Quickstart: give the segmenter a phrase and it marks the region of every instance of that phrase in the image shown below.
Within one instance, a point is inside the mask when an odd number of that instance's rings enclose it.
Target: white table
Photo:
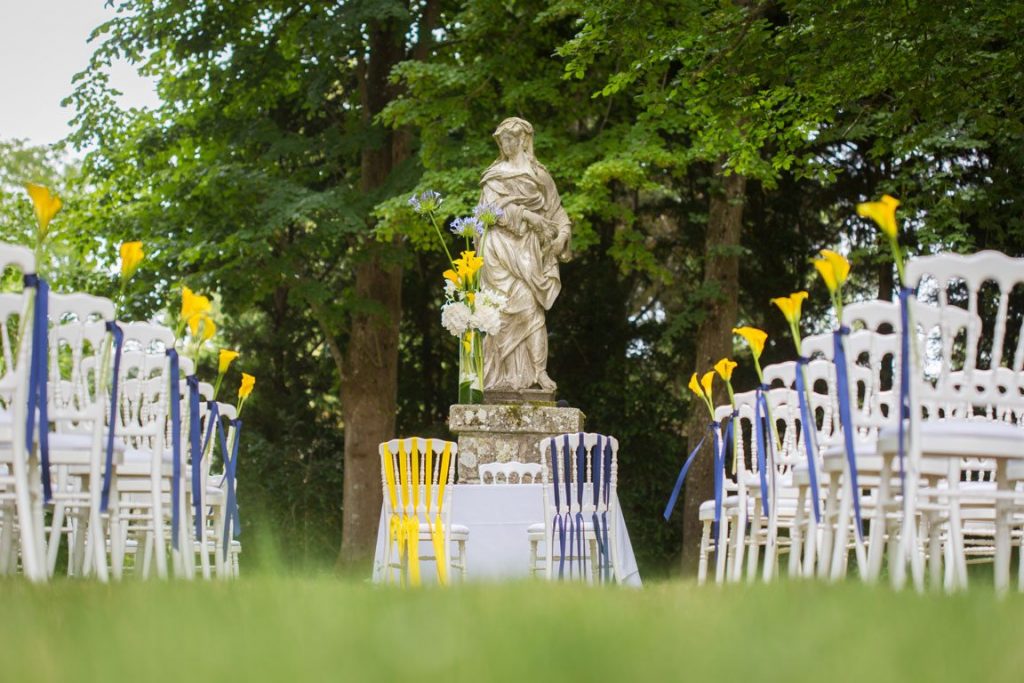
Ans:
[[[468,580],[489,580],[525,579],[530,576],[529,558],[530,548],[527,538],[527,528],[533,524],[543,522],[544,513],[542,484],[522,484],[504,485],[461,484],[451,487],[452,523],[464,525],[470,529],[466,546],[467,576]],[[615,519],[609,518],[609,525],[616,524],[616,541],[623,574],[622,584],[636,586],[642,585],[623,516],[616,500],[615,505]],[[376,582],[384,579],[383,561],[388,525],[382,509],[376,548],[373,577]],[[425,581],[436,576],[432,563],[424,565],[422,572]],[[432,553],[425,542],[421,547],[421,554]],[[542,546],[539,554],[545,554]]]

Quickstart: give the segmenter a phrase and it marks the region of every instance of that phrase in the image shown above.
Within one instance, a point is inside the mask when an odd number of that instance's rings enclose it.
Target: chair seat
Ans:
[[[457,524],[451,524],[449,534],[450,540],[463,541],[467,540],[469,533],[469,528],[463,525]],[[422,522],[419,526],[420,540],[429,540],[431,537],[431,525]]]
[[[920,423],[921,451],[923,455],[954,457],[999,457],[1024,459],[1024,428],[1003,422],[980,419],[939,419]],[[880,431],[877,448],[883,453],[895,453],[898,446],[898,428],[888,427]]]
[[[149,476],[152,469],[152,452],[148,450],[132,449],[126,449],[120,456],[116,468],[118,477]],[[171,476],[173,472],[173,453],[167,452],[162,455],[161,475]]]
[[[776,502],[778,511],[784,515],[791,515],[795,513],[796,509],[796,498],[784,497],[779,496]],[[703,521],[712,521],[714,517],[715,500],[711,499],[703,502],[699,508],[699,519]],[[738,496],[727,496],[723,501],[722,511],[727,515],[737,508],[738,504]],[[752,513],[756,500],[748,496],[747,501],[748,514]]]

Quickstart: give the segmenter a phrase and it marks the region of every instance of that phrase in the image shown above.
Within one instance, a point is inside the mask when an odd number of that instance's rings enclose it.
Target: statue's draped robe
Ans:
[[[542,373],[546,373],[547,351],[547,334],[545,316],[560,292],[559,255],[554,253],[550,243],[561,232],[568,232],[569,222],[551,176],[543,166],[534,162],[531,170],[517,170],[498,160],[488,168],[481,181],[481,203],[492,203],[504,210],[504,216],[491,228],[479,246],[485,261],[482,278],[484,285],[508,297],[500,331],[484,339],[485,387],[520,390],[537,386]],[[537,229],[529,225],[522,215],[526,209],[547,219],[548,227]]]

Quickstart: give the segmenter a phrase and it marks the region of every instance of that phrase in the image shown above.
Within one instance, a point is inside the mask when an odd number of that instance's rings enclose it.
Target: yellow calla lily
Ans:
[[[218,373],[222,375],[227,372],[231,364],[240,354],[236,351],[225,349],[221,349],[219,353]]]
[[[188,319],[188,325],[193,337],[201,339],[204,342],[210,339],[215,335],[216,329],[216,325],[212,319],[204,313],[194,315]]]
[[[238,393],[239,399],[246,399],[251,393],[255,384],[255,376],[246,373],[242,373],[242,378]]]
[[[880,201],[859,203],[857,207],[858,215],[872,219],[889,239],[893,240],[897,238],[898,228],[895,216],[896,209],[900,204],[898,199],[887,194],[882,197]]]
[[[459,278],[464,281],[472,278],[483,265],[484,259],[475,255],[475,251],[463,251],[460,258],[455,260],[453,264],[456,268]]]
[[[831,250],[824,249],[820,251],[821,258],[811,261],[822,278],[830,293],[834,296],[837,291],[847,280],[850,270],[850,263],[845,257]]]
[[[701,378],[700,383],[706,397],[710,401],[712,398],[712,387],[714,378],[716,373],[712,370],[704,374]]]
[[[737,363],[726,358],[723,358],[715,364],[714,369],[721,378],[728,383],[731,382],[731,377],[734,369],[737,367]]]
[[[771,299],[771,303],[777,306],[791,326],[796,324],[800,321],[802,302],[807,298],[808,294],[806,291],[798,291],[787,297],[779,297]]]
[[[142,247],[143,243],[140,241],[124,242],[120,247],[121,267],[121,277],[126,280],[132,277],[145,255]]]
[[[732,329],[733,333],[742,337],[748,344],[756,362],[762,354],[767,338],[767,333],[757,328],[747,326]]]
[[[182,286],[182,295],[181,318],[188,321],[191,326],[191,320],[194,316],[207,314],[210,310],[211,306],[209,299],[202,295],[194,294],[190,288]]]
[[[460,280],[458,274],[453,270],[449,269],[443,272],[443,276],[445,279],[451,281],[457,289],[460,285]]]
[[[703,391],[699,382],[698,377],[696,372],[694,372],[688,384],[688,388],[696,395],[701,398],[705,398]]]
[[[40,240],[46,237],[49,223],[60,209],[62,205],[60,198],[53,194],[45,186],[33,183],[25,183],[25,188],[31,199],[39,227]]]

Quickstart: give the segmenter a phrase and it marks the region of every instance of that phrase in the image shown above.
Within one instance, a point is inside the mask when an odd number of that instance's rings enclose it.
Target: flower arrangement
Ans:
[[[441,320],[443,327],[452,335],[460,338],[459,403],[480,403],[483,399],[483,336],[497,333],[501,327],[501,313],[508,301],[505,296],[482,285],[480,272],[485,262],[482,255],[488,230],[503,216],[502,208],[489,204],[482,204],[475,207],[473,215],[454,219],[450,226],[451,233],[464,239],[465,249],[461,251],[459,259],[453,258],[439,224],[437,214],[444,198],[432,189],[409,198],[408,203],[415,213],[426,216],[433,228],[448,258],[451,267],[444,271],[445,302],[442,307]],[[479,245],[481,255],[471,248],[474,241]]]

